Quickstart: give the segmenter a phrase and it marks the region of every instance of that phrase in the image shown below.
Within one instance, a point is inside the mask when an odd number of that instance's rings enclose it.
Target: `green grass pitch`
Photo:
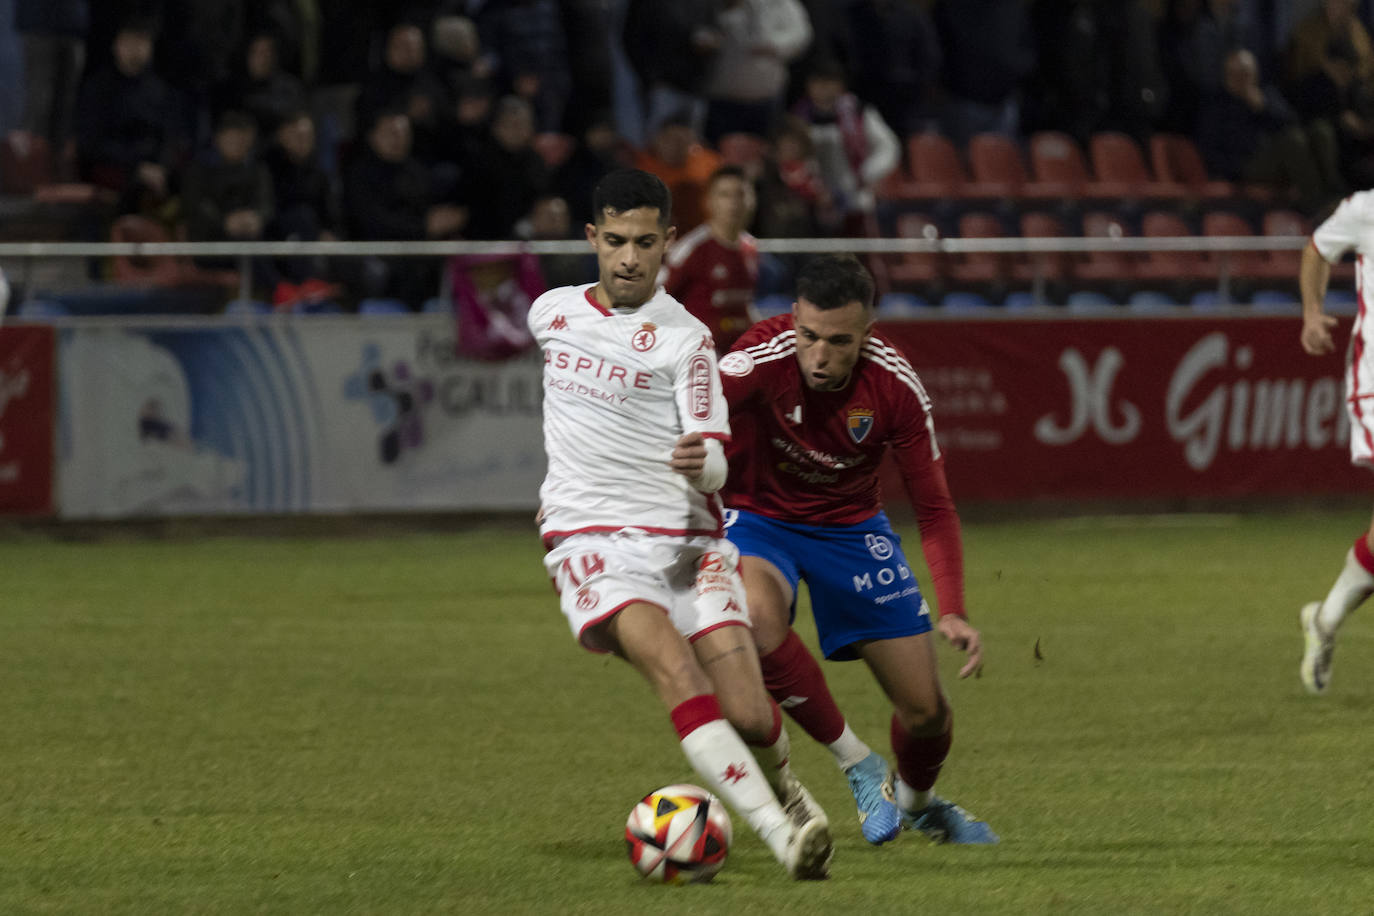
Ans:
[[[825,753],[794,728],[794,766],[829,813],[838,839],[831,881],[792,884],[740,819],[725,870],[711,886],[667,888],[639,883],[625,856],[620,831],[634,801],[663,783],[694,781],[665,715],[626,664],[578,650],[557,610],[534,533],[507,529],[342,538],[213,538],[68,542],[20,532],[0,540],[0,913],[566,914],[669,913],[1363,913],[1374,907],[1374,609],[1358,611],[1341,634],[1331,695],[1311,699],[1297,682],[1299,604],[1322,596],[1367,514],[1356,511],[966,523],[969,606],[988,646],[984,677],[956,682],[957,655],[942,649],[942,666],[956,714],[955,746],[939,790],[990,822],[1004,839],[996,848],[933,847],[909,836],[880,849],[862,843],[843,778]],[[824,666],[858,733],[886,752],[887,706],[859,663]]]

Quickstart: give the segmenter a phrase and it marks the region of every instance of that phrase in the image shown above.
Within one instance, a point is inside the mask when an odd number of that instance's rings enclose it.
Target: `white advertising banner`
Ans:
[[[540,430],[541,366],[537,354],[495,364],[471,362],[454,357],[452,322],[442,317],[281,320],[239,324],[177,322],[162,324],[83,320],[61,331],[58,514],[67,518],[232,513],[535,509],[545,464]]]

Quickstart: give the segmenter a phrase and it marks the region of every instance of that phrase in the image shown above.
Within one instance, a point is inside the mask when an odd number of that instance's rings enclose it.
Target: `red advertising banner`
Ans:
[[[50,326],[0,326],[0,514],[49,514],[52,510],[55,400],[54,391],[54,331]]]
[[[955,500],[1083,499],[1229,497],[1374,492],[1374,478],[1348,461],[1350,428],[1345,408],[1342,354],[1310,358],[1299,347],[1300,322],[1294,317],[1152,317],[1067,320],[1012,319],[886,323],[878,331],[906,351],[933,399],[936,428]],[[897,480],[888,479],[889,505],[906,502]],[[1345,319],[1336,336],[1342,346],[1349,335],[1350,321]]]

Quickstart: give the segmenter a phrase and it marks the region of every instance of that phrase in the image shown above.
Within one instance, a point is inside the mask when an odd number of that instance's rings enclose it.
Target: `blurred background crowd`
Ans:
[[[900,234],[912,225],[899,217],[919,205],[946,234],[958,234],[958,214],[938,194],[924,207],[913,143],[917,137],[944,137],[964,163],[975,138],[1000,135],[1029,157],[1031,137],[1051,133],[1087,151],[1098,134],[1124,134],[1147,159],[1155,137],[1186,137],[1213,181],[1230,182],[1234,200],[1282,206],[1310,219],[1351,189],[1374,185],[1374,57],[1368,0],[82,0],[0,0],[0,179],[10,196],[31,194],[36,184],[87,189],[70,232],[92,239],[278,240],[551,239],[580,238],[596,181],[609,169],[630,164],[658,173],[674,192],[679,235],[703,223],[707,180],[725,162],[743,167],[756,195],[748,229],[762,237]],[[254,290],[278,301],[319,283],[420,305],[437,283],[426,267],[298,258],[256,265]],[[1067,234],[1084,232],[1072,193],[1055,197],[1053,212]],[[583,279],[586,263],[543,263],[550,284]],[[1016,235],[1024,206],[988,208]],[[208,274],[233,265],[202,258],[194,268]]]

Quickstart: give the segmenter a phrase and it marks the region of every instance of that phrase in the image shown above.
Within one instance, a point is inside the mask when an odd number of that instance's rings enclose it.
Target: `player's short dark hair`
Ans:
[[[736,178],[747,183],[749,182],[749,178],[744,168],[738,165],[728,164],[719,167],[712,172],[708,179],[706,187],[710,188],[719,180],[725,178]]]
[[[799,273],[795,284],[797,299],[804,299],[821,310],[841,308],[854,301],[858,301],[866,308],[872,308],[875,291],[874,281],[870,273],[854,255],[846,253],[815,256],[806,262]]]
[[[666,185],[656,175],[637,169],[618,169],[605,175],[596,186],[593,196],[593,222],[598,225],[603,222],[607,213],[615,215],[639,208],[656,208],[659,212],[659,225],[665,228],[670,225],[672,204],[671,195]]]

